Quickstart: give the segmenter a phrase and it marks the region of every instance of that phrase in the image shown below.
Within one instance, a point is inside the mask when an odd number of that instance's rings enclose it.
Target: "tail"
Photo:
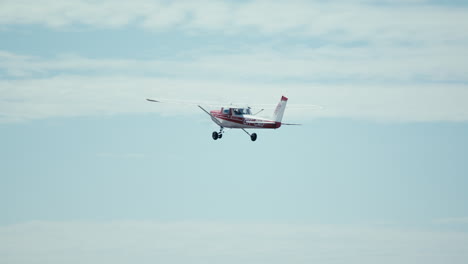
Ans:
[[[281,123],[284,113],[288,99],[287,97],[283,96],[282,96],[281,100],[278,104],[274,112],[273,117],[274,121],[281,124]]]

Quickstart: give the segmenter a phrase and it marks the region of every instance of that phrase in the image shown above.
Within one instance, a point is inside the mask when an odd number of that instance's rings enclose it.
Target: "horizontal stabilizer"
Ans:
[[[280,123],[283,125],[303,125],[301,124],[287,123],[286,123]]]

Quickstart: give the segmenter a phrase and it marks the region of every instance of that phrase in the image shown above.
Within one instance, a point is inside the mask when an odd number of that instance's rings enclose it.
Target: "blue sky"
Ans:
[[[0,176],[0,263],[130,263],[188,263],[311,263],[465,263],[468,259],[468,178],[468,122],[468,11],[461,1],[230,1],[41,1],[3,1],[0,5]],[[284,127],[274,131],[257,131],[259,139],[253,143],[242,131],[228,130],[222,140],[212,141],[211,132],[218,129],[199,108],[146,103],[145,97],[210,102],[276,103],[283,94],[289,97],[289,104],[319,104],[324,109],[311,111],[286,109],[285,121],[303,123],[301,127]]]

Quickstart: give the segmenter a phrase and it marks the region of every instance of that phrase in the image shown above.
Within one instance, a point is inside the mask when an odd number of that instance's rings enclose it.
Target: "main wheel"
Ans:
[[[218,138],[218,131],[217,133],[216,131],[212,133],[212,136],[213,140],[217,140]]]
[[[252,133],[251,136],[250,135],[252,141],[256,141],[257,137],[257,134],[256,133]]]
[[[218,135],[219,140],[220,139],[222,138],[222,134],[220,132]]]

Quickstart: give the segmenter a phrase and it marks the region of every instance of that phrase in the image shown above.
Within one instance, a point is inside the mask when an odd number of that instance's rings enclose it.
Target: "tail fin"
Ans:
[[[281,100],[278,104],[274,112],[273,117],[273,118],[276,122],[280,122],[281,123],[284,113],[288,99],[287,97],[283,96],[282,96]]]

